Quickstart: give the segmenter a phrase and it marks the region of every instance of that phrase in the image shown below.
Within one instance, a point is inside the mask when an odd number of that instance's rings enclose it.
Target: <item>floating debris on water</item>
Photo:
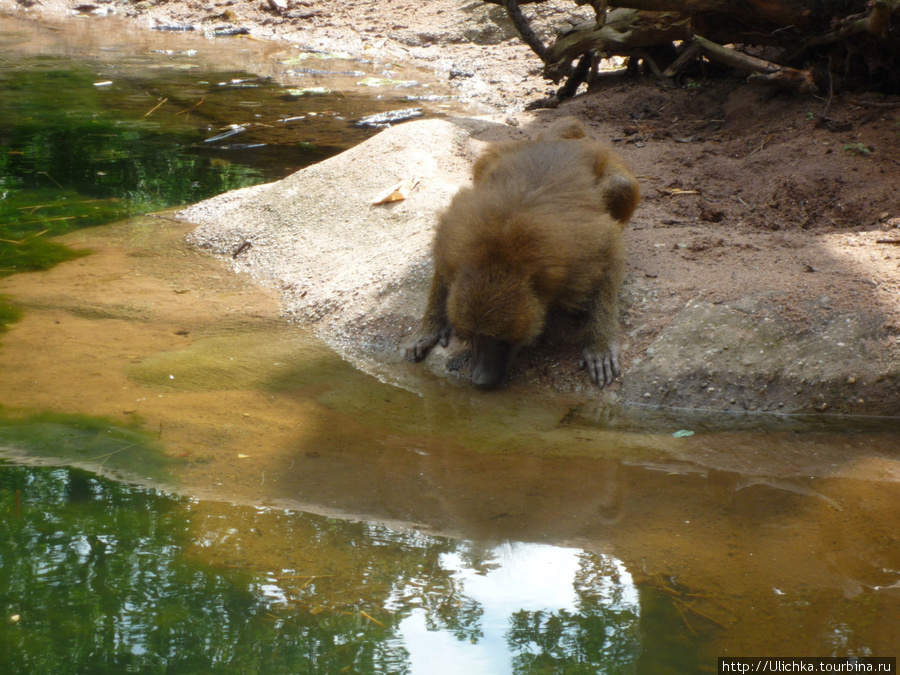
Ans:
[[[229,130],[204,140],[205,143],[211,143],[220,140],[242,133],[246,130],[246,125],[230,125]]]
[[[317,95],[326,95],[331,93],[331,90],[325,87],[309,87],[307,88],[294,88],[286,90],[287,94],[294,97],[299,97]]]
[[[309,68],[286,69],[285,73],[291,75],[311,75],[334,76],[363,77],[366,75],[365,71],[352,70],[348,71],[325,70]]]
[[[405,95],[404,100],[412,102],[430,102],[449,101],[454,99],[456,97],[449,95]]]
[[[363,127],[374,127],[376,128],[385,127],[395,123],[419,117],[424,114],[421,108],[408,108],[374,114],[363,118],[356,122],[356,126]]]
[[[414,80],[398,80],[390,78],[367,77],[357,82],[358,86],[380,87],[384,86],[405,87],[419,86],[419,82]]]
[[[242,35],[249,35],[250,31],[249,28],[241,26],[225,26],[204,32],[206,36],[219,37],[226,37]]]
[[[353,60],[353,56],[348,53],[340,52],[303,52],[280,62],[284,65],[292,65],[310,59],[329,60],[333,59],[346,60]]]
[[[222,87],[256,87],[262,84],[267,84],[271,82],[273,78],[266,76],[262,77],[252,78],[236,78],[226,82],[219,82],[217,86]]]
[[[187,24],[185,25],[157,25],[152,27],[153,30],[172,32],[183,32],[194,31],[196,26]]]
[[[266,146],[266,143],[248,143],[246,144],[238,144],[222,145],[212,146],[214,149],[227,151],[252,149]]]

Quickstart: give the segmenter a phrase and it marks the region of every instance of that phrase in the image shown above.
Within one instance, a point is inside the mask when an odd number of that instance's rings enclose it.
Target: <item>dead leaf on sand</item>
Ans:
[[[413,178],[405,180],[379,193],[372,201],[372,205],[378,205],[405,200],[420,181],[420,179]]]

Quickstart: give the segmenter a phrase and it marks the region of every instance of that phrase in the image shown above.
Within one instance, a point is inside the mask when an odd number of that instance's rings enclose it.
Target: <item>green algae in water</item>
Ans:
[[[201,338],[183,350],[160,353],[128,366],[125,371],[129,378],[145,386],[168,390],[187,391],[200,391],[256,389],[267,391],[280,391],[290,387],[324,384],[346,377],[364,379],[359,373],[332,351],[296,327],[280,323],[275,325],[262,325],[256,330],[242,332],[238,330],[228,334]]]
[[[90,252],[72,250],[49,238],[81,228],[113,222],[201,200],[228,191],[277,179],[331,156],[370,137],[375,131],[354,126],[353,119],[395,107],[397,95],[377,96],[325,91],[330,87],[298,88],[318,95],[298,99],[289,88],[272,79],[245,72],[211,67],[192,50],[124,51],[113,60],[62,55],[77,52],[62,30],[45,56],[6,50],[0,64],[0,277],[18,272],[42,270]],[[23,42],[34,28],[17,31],[12,44]],[[342,54],[320,54],[309,58],[349,58]],[[333,77],[349,77],[334,71]]]
[[[0,465],[0,668],[6,673],[50,674],[85,673],[431,673],[449,660],[477,673],[696,672],[696,649],[680,621],[670,622],[671,600],[649,587],[636,588],[617,560],[600,554],[531,544],[516,544],[493,548],[361,522],[349,522],[301,513],[202,502],[111,481],[79,469]],[[530,566],[545,570],[553,562],[556,594],[540,596],[517,574]]]
[[[170,465],[175,461],[165,457],[162,446],[148,433],[135,429],[125,428],[113,421],[81,415],[53,413],[40,413],[24,416],[14,415],[0,407],[0,450],[6,448],[38,458],[47,458],[57,461],[95,466],[133,478],[161,480],[169,478]]]
[[[23,310],[9,300],[6,296],[0,295],[0,334],[7,330],[9,326],[19,320],[23,314]]]
[[[79,254],[47,239],[83,227],[109,223],[174,206],[195,202],[227,191],[272,180],[338,152],[340,147],[319,147],[294,136],[260,137],[272,125],[258,125],[260,132],[240,144],[209,143],[218,128],[232,124],[249,128],[256,120],[245,104],[255,102],[269,109],[284,93],[279,85],[263,81],[255,91],[229,89],[217,80],[231,81],[244,74],[227,72],[179,71],[130,72],[125,65],[113,69],[115,80],[112,86],[98,86],[98,65],[66,58],[20,56],[0,65],[0,276],[22,271],[45,269]],[[205,102],[189,114],[180,114],[200,100]],[[168,106],[148,113],[162,101]]]
[[[0,276],[22,271],[45,269],[57,263],[83,254],[46,239],[80,228],[117,221],[135,215],[193,201],[237,187],[258,183],[266,178],[259,170],[233,163],[218,163],[189,151],[201,131],[180,121],[165,127],[124,111],[113,93],[100,91],[94,84],[96,76],[90,69],[60,62],[54,70],[31,68],[0,70],[0,188],[3,192],[0,209]]]
[[[0,233],[10,239],[0,239],[0,278],[18,272],[37,271],[51,268],[59,263],[87,255],[91,252],[84,250],[74,250],[62,244],[43,238],[47,231],[33,232],[23,227],[14,227],[11,223],[4,226],[0,224]],[[2,201],[0,203],[0,218],[3,217]]]

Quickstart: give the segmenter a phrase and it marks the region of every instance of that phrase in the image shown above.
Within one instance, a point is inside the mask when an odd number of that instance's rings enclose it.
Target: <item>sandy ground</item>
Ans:
[[[531,136],[560,114],[577,115],[628,159],[642,183],[645,196],[629,231],[630,268],[624,292],[625,367],[634,375],[625,381],[625,399],[694,407],[809,410],[894,414],[900,359],[900,204],[900,112],[888,101],[860,92],[830,101],[783,96],[731,79],[686,78],[679,88],[664,90],[651,80],[608,76],[557,110],[525,110],[553,87],[539,77],[539,60],[519,42],[500,8],[480,2],[429,0],[292,2],[281,12],[266,2],[81,3],[74,0],[0,1],[0,10],[48,20],[66,13],[78,13],[99,24],[107,14],[125,15],[150,28],[191,26],[200,31],[246,28],[253,37],[287,40],[310,48],[374,54],[427,66],[447,77],[474,110],[499,122],[483,140]],[[788,333],[809,337],[805,355],[792,352],[765,365],[773,341],[759,343],[762,357],[752,361],[743,353],[743,380],[732,364],[748,326],[742,324],[692,362],[677,341],[703,339],[698,321],[714,328],[736,318],[755,325],[772,320],[780,326],[779,341]],[[556,26],[589,10],[561,1],[525,7],[546,41]],[[532,379],[549,368],[539,355],[522,366],[520,379]],[[846,334],[816,358],[837,323],[863,326]],[[828,397],[816,390],[825,383],[832,391]]]

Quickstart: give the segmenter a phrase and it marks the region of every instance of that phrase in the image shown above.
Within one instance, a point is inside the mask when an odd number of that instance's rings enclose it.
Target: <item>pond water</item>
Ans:
[[[715,671],[718,656],[896,656],[900,642],[900,441],[897,423],[702,415],[628,407],[611,411],[590,400],[513,387],[486,395],[461,383],[424,378],[419,393],[393,388],[355,370],[299,328],[281,321],[277,298],[183,243],[188,227],[163,213],[130,217],[251,181],[268,180],[295,167],[270,145],[293,148],[317,132],[266,139],[267,155],[252,156],[253,148],[208,151],[198,144],[231,123],[246,124],[243,90],[215,116],[171,143],[155,136],[153,152],[128,144],[108,152],[165,157],[176,164],[139,163],[144,179],[127,181],[137,165],[97,164],[97,145],[41,165],[41,153],[89,135],[88,129],[44,143],[2,118],[5,229],[32,226],[8,215],[68,201],[36,228],[0,239],[46,239],[54,218],[82,217],[85,199],[116,200],[115,224],[75,229],[104,220],[63,221],[52,242],[77,257],[43,270],[0,278],[9,313],[0,341],[0,582],[0,673],[690,673]],[[34,59],[71,73],[66,51],[83,60],[86,36],[63,48],[46,38],[6,43],[0,106],[11,105],[5,83]],[[113,49],[113,75],[58,78],[96,96],[95,81],[138,81],[122,74],[125,63],[181,58],[182,36],[153,36],[155,51]],[[120,114],[107,102],[88,116],[104,129],[144,125],[136,119],[176,90],[163,66],[160,81],[144,79],[139,89],[173,87]],[[47,94],[43,100],[18,119],[48,117]],[[263,98],[266,111],[283,95],[274,80]],[[210,93],[183,95],[172,116]],[[226,81],[266,75],[263,64]],[[397,107],[397,101],[360,109],[359,115]],[[233,46],[209,57],[226,63]],[[165,173],[195,173],[188,184]],[[40,189],[69,190],[47,197]]]
[[[0,191],[0,224],[0,274],[44,267],[68,256],[65,251],[39,234],[53,235],[192,202],[238,187],[274,180],[361,142],[378,130],[371,117],[394,110],[422,116],[453,107],[449,91],[429,73],[405,70],[391,64],[353,60],[346,54],[307,52],[300,48],[238,38],[211,39],[138,30],[123,23],[83,20],[52,27],[6,19],[0,27]]]
[[[488,546],[365,522],[353,522],[288,510],[264,509],[188,499],[103,479],[79,469],[6,466],[0,473],[0,539],[9,555],[0,556],[0,591],[17,613],[3,618],[4,672],[240,672],[283,673],[520,672],[581,672],[584,666],[614,664],[616,672],[635,672],[639,664],[652,665],[664,654],[666,663],[692,669],[698,664],[686,632],[665,629],[672,603],[657,589],[637,586],[620,561],[601,553],[530,543]],[[269,550],[276,532],[280,554]]]

